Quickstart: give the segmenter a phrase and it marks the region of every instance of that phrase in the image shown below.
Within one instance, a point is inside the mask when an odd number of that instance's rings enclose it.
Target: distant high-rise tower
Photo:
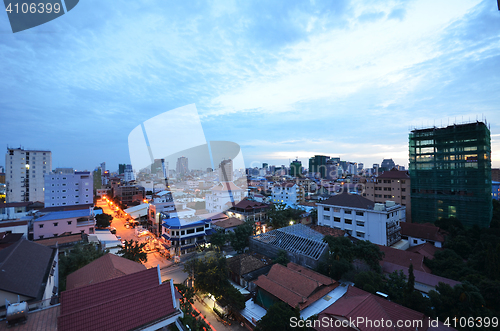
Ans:
[[[319,155],[315,155],[315,156],[309,159],[309,171],[313,176],[317,175],[321,178],[326,178],[326,161],[331,158],[329,156]]]
[[[231,182],[233,179],[233,163],[231,159],[227,160],[223,160],[220,164],[219,169],[219,181],[222,182]]]
[[[6,197],[7,195],[7,202],[18,202],[37,201],[44,202],[44,175],[51,172],[52,166],[52,156],[50,151],[42,150],[25,150],[21,148],[8,148],[6,155],[6,171],[5,176],[7,188]]]
[[[478,224],[481,227],[488,227],[492,217],[492,200],[490,131],[484,122],[475,122],[459,125],[454,125],[443,128],[431,128],[412,131],[409,136],[409,147],[411,188],[412,222],[433,222],[437,219],[455,217],[468,227]]]
[[[302,167],[301,160],[300,162],[297,158],[296,160],[292,161],[290,165],[290,175],[296,177],[300,177],[302,174]]]
[[[381,164],[380,167],[382,171],[389,171],[396,166],[394,161],[391,159],[384,159]]]
[[[176,170],[177,174],[181,176],[189,173],[188,162],[188,158],[183,156],[177,159]]]

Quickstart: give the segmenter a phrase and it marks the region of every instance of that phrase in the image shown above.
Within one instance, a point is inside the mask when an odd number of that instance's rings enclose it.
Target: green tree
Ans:
[[[66,289],[66,277],[71,273],[83,267],[91,262],[107,253],[109,251],[102,251],[99,246],[92,244],[76,244],[70,252],[65,254],[61,254],[61,256],[59,259],[59,287],[61,292]]]
[[[408,273],[408,278],[406,290],[406,296],[408,296],[409,297],[414,290],[415,284],[415,280],[413,264],[410,264],[410,265]]]
[[[385,286],[385,293],[389,295],[390,300],[395,302],[401,304],[403,303],[404,293],[407,286],[406,277],[402,270],[397,270],[387,276],[387,280]]]
[[[297,311],[293,309],[287,304],[281,301],[279,301],[270,306],[266,313],[257,324],[255,331],[288,331],[297,330],[297,328],[293,328],[290,322],[292,317],[299,318],[300,316],[300,312],[298,317],[297,315]]]
[[[286,204],[280,203],[273,203],[266,213],[269,219],[269,224],[275,229],[285,227],[290,225],[290,221],[296,221],[300,219],[300,217],[305,211],[301,209],[296,209],[288,207]]]
[[[380,264],[380,261],[383,259],[384,253],[380,251],[378,246],[366,240],[361,240],[357,242],[356,241],[354,253],[357,258],[365,261],[370,268],[377,273],[381,273],[382,271]]]
[[[103,214],[99,214],[95,215],[96,223],[96,227],[101,228],[105,228],[109,227],[113,218],[114,217],[110,215],[105,213],[101,213]]]
[[[282,250],[279,250],[277,255],[275,259],[274,258],[273,263],[278,263],[282,265],[286,266],[290,261],[288,257],[288,253],[284,250],[280,249]]]
[[[244,224],[242,224],[236,227],[232,233],[231,231],[228,235],[229,239],[234,250],[235,250],[239,253],[243,253],[245,249],[249,244],[249,237],[253,235],[255,231],[254,222],[249,221]]]
[[[141,263],[142,262],[147,262],[147,254],[143,249],[146,245],[148,243],[140,243],[131,239],[130,241],[124,241],[124,246],[116,253],[121,254],[122,258],[123,257],[133,261]]]
[[[218,229],[215,233],[211,235],[210,239],[210,243],[214,246],[215,246],[218,251],[222,250],[222,248],[226,243],[228,237],[223,229]]]
[[[384,283],[383,278],[380,274],[373,271],[365,271],[358,273],[355,277],[355,286],[373,294],[379,291],[383,291],[384,287]]]

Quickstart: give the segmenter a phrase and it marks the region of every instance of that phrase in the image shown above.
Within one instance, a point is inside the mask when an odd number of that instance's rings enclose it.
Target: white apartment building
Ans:
[[[366,240],[379,245],[390,246],[401,240],[401,222],[406,222],[406,208],[391,201],[387,201],[384,203],[375,203],[359,195],[346,193],[342,193],[331,197],[324,201],[317,203],[318,209],[318,225],[322,225],[343,230],[353,237],[362,240]]]
[[[45,175],[45,207],[88,204],[93,203],[93,177],[91,172],[76,172],[72,171],[72,173],[63,172],[55,173],[50,173]]]
[[[284,203],[290,205],[296,205],[305,201],[305,193],[303,187],[293,182],[286,182],[284,183],[275,183],[272,188],[272,194],[271,201],[274,203]]]
[[[44,175],[51,172],[52,166],[52,156],[50,151],[34,150],[25,150],[21,148],[8,148],[5,159],[6,169],[5,173],[7,202],[20,202],[37,201],[44,202]]]
[[[247,196],[246,190],[237,186],[232,182],[224,182],[217,185],[211,188],[211,193],[206,195],[206,208],[209,213],[219,212],[223,212],[227,210]]]

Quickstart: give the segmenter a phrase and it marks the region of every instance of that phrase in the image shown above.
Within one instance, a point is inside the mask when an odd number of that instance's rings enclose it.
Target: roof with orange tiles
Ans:
[[[290,262],[286,267],[279,264],[274,264],[267,275],[262,275],[254,282],[258,287],[273,295],[294,308],[298,305],[301,310],[307,307],[337,287],[338,283],[334,280],[318,273]]]
[[[267,204],[255,201],[252,201],[247,199],[243,199],[234,206],[235,208],[246,209],[265,208],[269,207],[269,205]]]
[[[435,247],[433,244],[429,243],[425,243],[419,245],[413,246],[407,249],[407,251],[408,251],[420,254],[429,259],[433,259],[436,252],[437,251],[443,249]]]
[[[158,269],[153,268],[116,278],[92,285],[62,292],[61,297],[61,314],[58,319],[58,330],[63,331],[105,330],[109,331],[132,330],[176,315],[178,312],[174,306],[170,282],[160,284]]]
[[[318,315],[320,320],[325,317],[336,317],[355,321],[359,318],[364,318],[364,320],[377,321],[388,320],[392,321],[392,327],[375,327],[372,322],[371,326],[367,323],[355,323],[354,325],[361,331],[395,330],[410,331],[424,331],[428,329],[428,318],[422,313],[415,311],[354,287],[350,286],[343,296]],[[421,321],[423,327],[407,327],[403,326],[398,328],[396,326],[398,320],[409,321]],[[316,331],[332,330],[328,327],[314,327]]]
[[[382,267],[384,262],[392,263],[404,267],[409,267],[412,263],[415,271],[417,270],[428,273],[431,273],[431,271],[424,263],[424,256],[413,252],[401,250],[385,246],[377,245],[384,254],[383,260],[379,262]]]
[[[240,225],[245,224],[245,222],[237,218],[233,217],[227,219],[218,221],[212,224],[215,225],[213,226],[220,227],[226,229],[233,228],[231,227],[236,227]]]
[[[0,331],[6,330],[13,331],[50,331],[57,330],[57,318],[60,313],[60,305],[52,306],[51,307],[35,311],[28,312],[28,317],[25,323],[16,325],[17,326],[8,327],[8,324],[4,322],[0,323]]]
[[[146,270],[146,267],[140,263],[109,253],[108,253],[103,256],[95,260],[67,276],[67,282],[66,289],[68,290],[101,282],[111,279],[145,270]]]
[[[413,271],[415,278],[415,282],[435,287],[438,283],[442,282],[449,285],[453,287],[461,282],[439,276],[417,270]],[[409,268],[400,266],[387,262],[382,267],[384,273],[389,274],[395,271],[401,270],[407,278],[409,274]]]
[[[438,227],[430,223],[420,224],[421,223],[416,223],[400,222],[401,230],[401,235],[430,240],[438,242],[444,242],[446,233]]]
[[[227,264],[230,270],[237,275],[242,276],[253,271],[260,269],[272,264],[272,259],[257,253],[254,252],[250,253],[246,253],[237,255],[233,257],[227,259]]]

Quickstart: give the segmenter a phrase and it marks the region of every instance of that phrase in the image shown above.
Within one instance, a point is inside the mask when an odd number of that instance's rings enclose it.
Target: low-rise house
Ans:
[[[264,203],[250,200],[244,199],[233,206],[226,211],[226,214],[230,217],[234,217],[239,219],[243,221],[264,222],[267,220],[267,214],[266,212],[270,205]]]
[[[443,246],[445,239],[446,232],[442,230],[438,227],[430,223],[421,224],[419,223],[400,223],[401,229],[401,233],[402,239],[408,240],[410,247],[426,243],[429,243],[438,248],[444,247]]]
[[[111,279],[146,270],[146,268],[143,264],[109,253],[108,253],[72,273],[67,276],[66,285],[66,290],[69,290],[102,282]]]
[[[428,294],[431,290],[435,290],[435,287],[440,283],[444,283],[453,287],[456,285],[460,284],[460,282],[450,279],[442,277],[418,270],[412,270],[415,278],[415,289],[426,294]],[[404,275],[408,278],[409,274],[409,268],[400,266],[389,262],[385,262],[382,269],[384,274],[388,274],[392,273],[396,271],[402,271]]]
[[[0,221],[0,232],[11,233],[18,233],[22,234],[24,238],[28,239],[28,221],[24,220],[7,220],[3,221]]]
[[[317,331],[338,330],[356,330],[360,331],[377,330],[406,330],[410,331],[433,330],[454,330],[451,328],[447,328],[443,323],[439,323],[432,321],[422,313],[410,309],[373,294],[364,291],[353,286],[349,286],[346,293],[339,299],[318,315],[317,321],[314,325],[313,329]]]
[[[289,262],[286,267],[280,264],[274,264],[267,275],[260,275],[255,283],[257,290],[255,301],[267,310],[273,303],[280,301],[287,303],[293,309],[297,307],[301,312],[301,318],[307,318],[322,311],[317,311],[305,310],[320,300],[328,301],[328,296],[332,296],[335,289],[339,286],[338,282],[328,277],[314,271],[291,262]]]
[[[246,197],[246,190],[236,185],[232,182],[222,182],[212,187],[209,194],[206,194],[206,208],[210,213],[219,212],[223,212],[227,210]]]
[[[102,213],[102,210],[93,211],[92,209],[83,209],[79,210],[75,210],[52,212],[33,220],[33,236],[34,240],[52,237],[56,237],[64,233],[75,234],[82,233],[89,234],[93,234],[95,229],[95,221],[94,214]]]
[[[379,249],[385,254],[381,262],[380,260],[380,264],[384,269],[384,264],[387,263],[395,264],[404,268],[409,268],[412,263],[414,270],[418,270],[427,273],[431,273],[431,270],[424,263],[424,256],[413,252],[401,250],[389,247],[378,245]]]
[[[82,234],[69,234],[67,235],[63,235],[56,237],[41,239],[36,240],[35,242],[41,245],[52,248],[59,248],[59,254],[63,254],[64,252],[72,249],[75,245],[84,241]]]
[[[221,230],[225,233],[229,232],[233,232],[234,230],[237,226],[245,224],[245,222],[237,218],[233,217],[224,220],[212,223],[212,228],[215,230]]]
[[[437,251],[442,250],[442,248],[438,248],[432,244],[430,243],[426,243],[422,244],[410,247],[405,251],[407,251],[420,254],[426,258],[431,260],[434,259],[434,256]]]
[[[21,239],[12,245],[0,251],[0,307],[6,304],[6,300],[12,303],[16,302],[20,299],[29,303],[42,301],[44,306],[48,306],[52,297],[58,293],[58,250],[49,248],[27,240]]]
[[[31,214],[35,211],[43,208],[43,203],[39,202],[13,202],[11,203],[0,203],[0,220],[16,220]]]
[[[158,330],[176,323],[178,330],[183,330],[178,321],[179,317],[183,317],[179,301],[176,297],[172,280],[162,283],[159,268],[153,268],[111,279],[94,284],[65,291],[61,295],[61,314],[58,318],[58,331],[76,331],[99,330],[115,331],[128,330]]]
[[[237,255],[227,259],[227,264],[229,268],[230,278],[233,282],[251,291],[256,290],[253,281],[257,279],[260,275],[268,273],[273,263],[272,259],[260,254],[252,252],[253,253],[246,253]]]
[[[390,246],[401,240],[400,224],[405,221],[405,207],[397,204],[392,201],[387,201],[383,204],[379,203],[375,203],[359,195],[344,192],[344,193],[333,196],[326,200],[318,203],[318,225],[324,225],[343,230],[356,239],[367,240],[373,243],[386,246]]]
[[[210,219],[199,219],[197,216],[189,219],[182,219],[175,217],[165,219],[162,225],[162,239],[164,246],[168,248],[171,256],[175,255],[178,256],[189,253],[194,251],[198,245],[206,243],[213,230]]]

